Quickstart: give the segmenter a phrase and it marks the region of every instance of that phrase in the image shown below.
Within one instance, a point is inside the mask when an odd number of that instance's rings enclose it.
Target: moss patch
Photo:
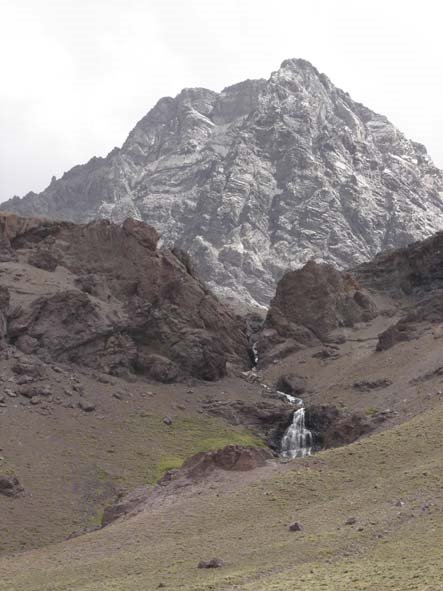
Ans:
[[[262,447],[266,444],[260,439],[242,429],[231,427],[218,419],[183,418],[175,421],[171,426],[165,426],[164,432],[159,451],[166,451],[155,464],[153,468],[148,470],[149,474],[148,483],[155,483],[162,477],[165,472],[171,469],[180,468],[184,461],[196,453],[219,449],[231,444]]]

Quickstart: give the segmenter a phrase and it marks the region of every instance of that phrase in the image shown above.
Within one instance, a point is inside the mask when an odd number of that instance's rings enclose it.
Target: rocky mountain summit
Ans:
[[[104,217],[119,223],[130,216],[155,226],[166,246],[174,245],[192,254],[200,275],[217,294],[251,303],[269,304],[276,282],[288,268],[297,269],[312,258],[344,269],[369,259],[379,252],[427,237],[443,226],[443,173],[435,167],[422,145],[409,141],[386,118],[357,103],[305,60],[289,59],[266,80],[247,80],[216,93],[202,88],[184,89],[176,98],[163,97],[133,129],[121,149],[116,148],[104,158],[92,158],[87,164],[75,167],[40,194],[31,193],[4,203],[2,209],[24,215],[39,215],[81,223]]]

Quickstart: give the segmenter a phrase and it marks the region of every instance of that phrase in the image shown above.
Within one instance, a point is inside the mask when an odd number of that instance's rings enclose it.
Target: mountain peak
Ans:
[[[307,70],[314,72],[319,75],[317,68],[309,61],[302,58],[290,58],[283,61],[280,66],[279,70],[292,70],[297,72],[302,70],[306,71]]]
[[[159,230],[165,244],[179,247],[192,255],[199,271],[211,288],[225,297],[266,306],[274,292],[275,283],[288,268],[297,268],[311,259],[335,264],[339,268],[352,266],[369,259],[382,249],[398,247],[428,236],[443,227],[443,173],[434,166],[421,145],[410,141],[386,119],[353,100],[335,86],[309,62],[302,59],[287,59],[268,80],[248,80],[226,87],[220,94],[203,88],[185,88],[176,98],[164,97],[133,129],[121,150],[106,158],[95,158],[86,165],[75,167],[39,195],[32,194],[4,203],[3,209],[24,215],[38,215],[81,222],[104,216],[118,222],[129,216],[147,221]]]

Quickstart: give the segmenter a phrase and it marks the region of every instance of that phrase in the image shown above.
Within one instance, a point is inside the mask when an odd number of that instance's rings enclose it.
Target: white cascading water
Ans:
[[[302,406],[294,412],[292,424],[287,429],[282,439],[281,448],[281,455],[283,458],[292,459],[299,457],[305,457],[311,455],[312,441],[312,434],[305,426],[305,408],[304,408],[302,399],[296,399],[298,406]]]
[[[254,366],[255,368],[258,364],[259,359],[258,352],[258,345],[256,341],[252,346],[252,350],[254,359]]]

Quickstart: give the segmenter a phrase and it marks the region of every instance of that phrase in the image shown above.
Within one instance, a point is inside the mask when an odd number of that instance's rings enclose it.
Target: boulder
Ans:
[[[9,240],[2,238],[4,239],[0,239],[0,263],[12,262],[16,262],[18,259],[16,252],[13,249]]]
[[[388,328],[378,336],[378,342],[376,348],[377,351],[384,351],[389,349],[395,345],[402,342],[406,342],[414,339],[416,335],[413,326],[407,323],[401,321],[395,325]]]
[[[14,373],[20,376],[28,376],[36,379],[41,377],[42,371],[41,363],[19,361],[11,367]]]
[[[137,370],[148,378],[163,383],[170,383],[176,381],[179,375],[179,366],[166,357],[155,354],[146,354],[142,352],[139,352],[137,358],[136,366]]]
[[[25,385],[20,387],[18,393],[27,398],[31,399],[35,397],[48,397],[52,395],[52,391],[50,387],[37,385]]]
[[[305,378],[299,376],[291,373],[292,374],[288,374],[280,376],[276,384],[276,390],[280,391],[293,396],[300,397],[306,390],[306,386],[307,386]]]
[[[38,346],[38,340],[34,338],[27,334],[24,334],[19,337],[16,342],[16,346],[19,350],[25,354],[29,355],[33,354],[36,350]]]
[[[54,272],[58,264],[58,259],[56,255],[48,249],[37,249],[29,255],[28,260],[29,264],[36,267],[50,272]]]
[[[218,558],[214,558],[208,561],[200,561],[198,565],[198,569],[203,569],[220,568],[224,566],[224,562],[222,559]]]
[[[16,476],[0,475],[0,494],[9,497],[16,497],[24,491],[23,487]]]
[[[83,399],[79,401],[78,406],[80,409],[87,413],[93,412],[96,408],[96,405],[92,402],[88,400]]]
[[[303,531],[303,529],[302,525],[298,522],[297,521],[288,526],[289,531],[294,532],[299,532]]]

